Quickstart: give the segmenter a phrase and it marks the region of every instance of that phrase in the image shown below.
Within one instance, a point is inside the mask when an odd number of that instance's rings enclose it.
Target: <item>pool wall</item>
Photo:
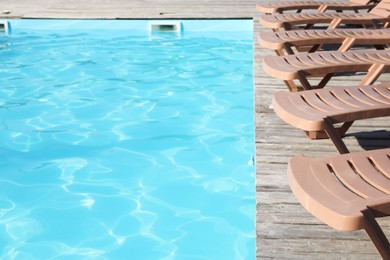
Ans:
[[[148,32],[148,25],[151,20],[74,20],[40,19],[11,19],[8,21],[12,21],[12,27],[29,30],[47,30],[47,31],[68,29],[72,27],[76,30],[86,30],[90,29],[95,30],[97,26],[101,30],[126,30]],[[184,33],[191,32],[212,32],[216,31],[221,32],[232,32],[253,33],[253,20],[235,20],[227,19],[225,20],[157,20],[160,22],[175,22],[180,21],[182,25]]]

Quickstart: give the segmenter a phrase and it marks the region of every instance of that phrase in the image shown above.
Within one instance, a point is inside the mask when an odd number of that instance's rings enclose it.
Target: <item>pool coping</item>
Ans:
[[[31,1],[26,0],[10,1],[4,1],[0,0],[0,18],[43,18],[80,19],[176,19],[180,19],[184,18],[189,19],[252,19],[256,12],[255,7],[256,1],[252,0],[241,1],[240,3],[225,0],[221,0],[217,2],[209,1],[194,1],[176,0],[173,2],[168,0],[162,1],[153,0],[145,2],[129,0],[114,0],[109,2],[100,0],[90,1],[74,1],[52,0],[41,0],[38,5]]]

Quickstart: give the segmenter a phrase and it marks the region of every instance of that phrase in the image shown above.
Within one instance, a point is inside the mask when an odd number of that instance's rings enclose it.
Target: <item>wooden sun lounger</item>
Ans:
[[[389,26],[388,22],[390,22],[390,0],[383,0],[374,7],[374,8],[367,13],[308,13],[264,14],[260,15],[260,22],[264,27],[273,29],[275,31],[280,29],[289,30],[297,26],[306,26],[305,29],[310,29],[316,24],[326,24],[328,29],[333,29],[342,25],[352,25],[364,27],[384,28]]]
[[[314,139],[326,137],[330,138],[340,153],[347,153],[349,152],[342,139],[342,137],[354,121],[358,120],[388,116],[390,116],[390,84],[377,84],[379,85],[338,87],[298,92],[287,92],[281,91],[275,93],[272,103],[275,113],[283,120],[289,124],[305,131],[310,138]],[[336,128],[335,124],[342,124],[341,128]]]
[[[302,89],[307,90],[324,87],[336,73],[357,72],[365,72],[367,73],[360,83],[362,85],[372,85],[382,73],[390,71],[390,50],[386,50],[353,50],[344,52],[334,51],[330,51],[310,53],[300,53],[295,55],[279,56],[268,56],[263,59],[263,67],[266,73],[276,78],[283,80],[289,89],[294,92]],[[311,77],[323,77],[318,85],[314,86],[307,79]],[[301,84],[301,86],[296,85],[294,80],[298,80]]]
[[[285,11],[295,11],[299,13],[303,10],[316,10],[316,12],[324,12],[328,10],[341,11],[351,10],[357,12],[360,10],[367,10],[371,9],[376,5],[376,1],[365,0],[361,0],[339,1],[324,1],[304,0],[300,0],[290,1],[292,0],[277,1],[261,1],[256,4],[256,10],[262,13],[270,14],[275,13],[282,13]]]
[[[273,32],[261,32],[258,39],[261,46],[265,48],[273,50],[279,56],[287,54],[296,54],[293,49],[299,49],[307,46],[306,50],[309,52],[316,52],[321,46],[328,45],[337,46],[339,51],[346,51],[356,45],[367,45],[376,47],[378,49],[382,49],[385,47],[389,47],[390,41],[390,29],[340,29],[318,30],[297,30]]]
[[[288,177],[290,186],[295,196],[305,209],[320,220],[336,230],[345,231],[351,231],[365,229],[379,252],[384,259],[390,259],[390,244],[383,231],[377,222],[375,218],[390,216],[390,149],[382,149],[342,155],[331,158],[319,158],[295,157],[289,161],[288,170]]]

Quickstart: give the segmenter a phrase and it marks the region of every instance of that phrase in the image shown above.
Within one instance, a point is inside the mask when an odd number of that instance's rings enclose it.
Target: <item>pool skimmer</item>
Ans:
[[[180,21],[150,21],[148,24],[148,28],[149,32],[153,33],[156,32],[167,32],[180,33],[182,30],[182,25]]]
[[[6,20],[0,20],[0,33],[5,33],[3,34],[8,35],[10,30],[9,22]]]

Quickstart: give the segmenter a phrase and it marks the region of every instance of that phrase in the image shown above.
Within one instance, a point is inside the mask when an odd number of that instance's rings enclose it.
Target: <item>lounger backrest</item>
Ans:
[[[377,15],[383,17],[390,17],[390,0],[382,0],[369,12],[372,14]]]

